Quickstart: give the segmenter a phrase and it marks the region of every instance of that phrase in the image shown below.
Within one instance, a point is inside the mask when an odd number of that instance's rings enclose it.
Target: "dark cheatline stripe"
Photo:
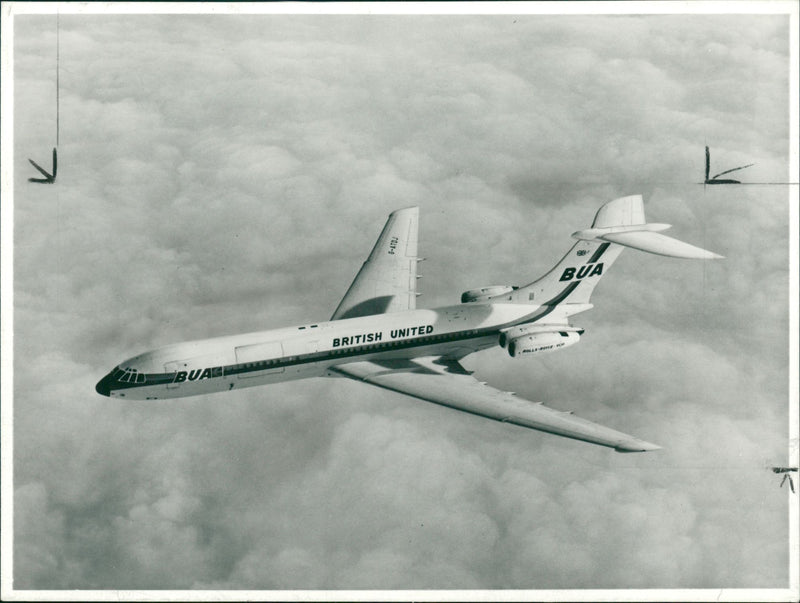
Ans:
[[[577,287],[581,281],[576,281],[567,286],[562,292],[547,302],[546,301],[546,305],[554,307],[564,301]]]
[[[110,379],[108,383],[110,391],[129,389],[140,387],[144,387],[156,385],[162,385],[172,383],[175,377],[175,373],[150,373],[144,374],[145,378],[145,382],[135,383],[137,382],[124,382]]]
[[[544,309],[525,322],[534,322],[546,316],[553,311],[554,311],[558,304],[562,303],[577,287],[581,281],[576,281],[569,285],[559,294],[543,304]]]
[[[598,248],[588,261],[587,264],[596,263],[611,243],[605,242]]]

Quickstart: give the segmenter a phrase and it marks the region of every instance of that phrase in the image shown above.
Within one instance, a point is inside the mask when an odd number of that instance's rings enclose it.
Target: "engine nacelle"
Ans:
[[[576,330],[560,331],[543,332],[525,335],[508,340],[507,350],[511,357],[519,357],[551,352],[560,350],[576,343],[580,340],[580,334],[577,329]]]
[[[494,285],[465,291],[461,296],[461,303],[467,303],[479,301],[484,301],[496,296],[511,292],[519,288],[517,286],[503,285]]]
[[[564,332],[575,332],[579,335],[583,334],[584,329],[570,325],[560,324],[523,324],[502,330],[499,336],[499,346],[505,348],[509,341],[527,335],[531,335],[548,334]]]

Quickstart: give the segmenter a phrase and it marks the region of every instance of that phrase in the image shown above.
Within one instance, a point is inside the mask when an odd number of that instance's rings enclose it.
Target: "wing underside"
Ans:
[[[333,320],[415,309],[416,304],[418,218],[418,206],[394,211],[389,217],[372,251],[353,281],[332,317]]]
[[[570,412],[559,411],[521,398],[509,392],[504,392],[478,381],[456,361],[433,357],[409,360],[363,361],[336,366],[331,369],[339,374],[377,386],[416,397],[420,399],[484,417],[562,436],[613,448],[619,452],[640,452],[661,448],[653,444],[578,417]]]

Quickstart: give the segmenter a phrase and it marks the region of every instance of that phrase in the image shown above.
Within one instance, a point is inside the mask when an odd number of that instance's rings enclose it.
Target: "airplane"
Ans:
[[[710,154],[709,147],[705,146],[705,179],[704,184],[710,185],[731,184],[741,184],[740,181],[733,179],[719,179],[719,176],[750,167],[756,164],[753,163],[724,171],[709,178],[710,168]]]
[[[460,304],[432,309],[416,309],[417,257],[419,207],[411,207],[392,211],[374,247],[329,321],[175,344],[134,356],[120,363],[96,384],[97,393],[111,398],[157,400],[236,390],[248,387],[316,376],[349,378],[476,415],[612,448],[619,452],[642,452],[661,448],[656,445],[578,417],[571,412],[555,410],[485,384],[475,378],[459,361],[472,353],[499,345],[514,359],[535,357],[576,344],[584,330],[570,323],[571,316],[591,309],[590,294],[625,247],[677,258],[712,259],[724,257],[658,233],[670,225],[645,223],[642,195],[633,195],[609,201],[597,211],[592,227],[572,234],[578,240],[552,270],[526,286],[492,285],[463,292]]]
[[[55,182],[57,171],[57,152],[56,148],[53,148],[52,155],[53,169],[52,174],[49,173],[31,159],[28,159],[31,164],[45,177],[43,178],[29,178],[27,181],[37,183],[44,183],[51,184]]]

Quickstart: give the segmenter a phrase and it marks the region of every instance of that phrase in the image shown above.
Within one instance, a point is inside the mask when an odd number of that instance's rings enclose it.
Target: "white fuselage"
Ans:
[[[333,365],[362,360],[398,359],[437,355],[459,358],[476,351],[497,345],[499,331],[511,325],[552,318],[554,306],[496,303],[469,303],[435,309],[413,310],[311,324],[175,344],[138,355],[122,363],[97,384],[97,391],[105,395],[130,399],[159,399],[198,395],[309,377],[334,375],[329,370]],[[559,306],[558,315],[564,316],[565,306]]]

